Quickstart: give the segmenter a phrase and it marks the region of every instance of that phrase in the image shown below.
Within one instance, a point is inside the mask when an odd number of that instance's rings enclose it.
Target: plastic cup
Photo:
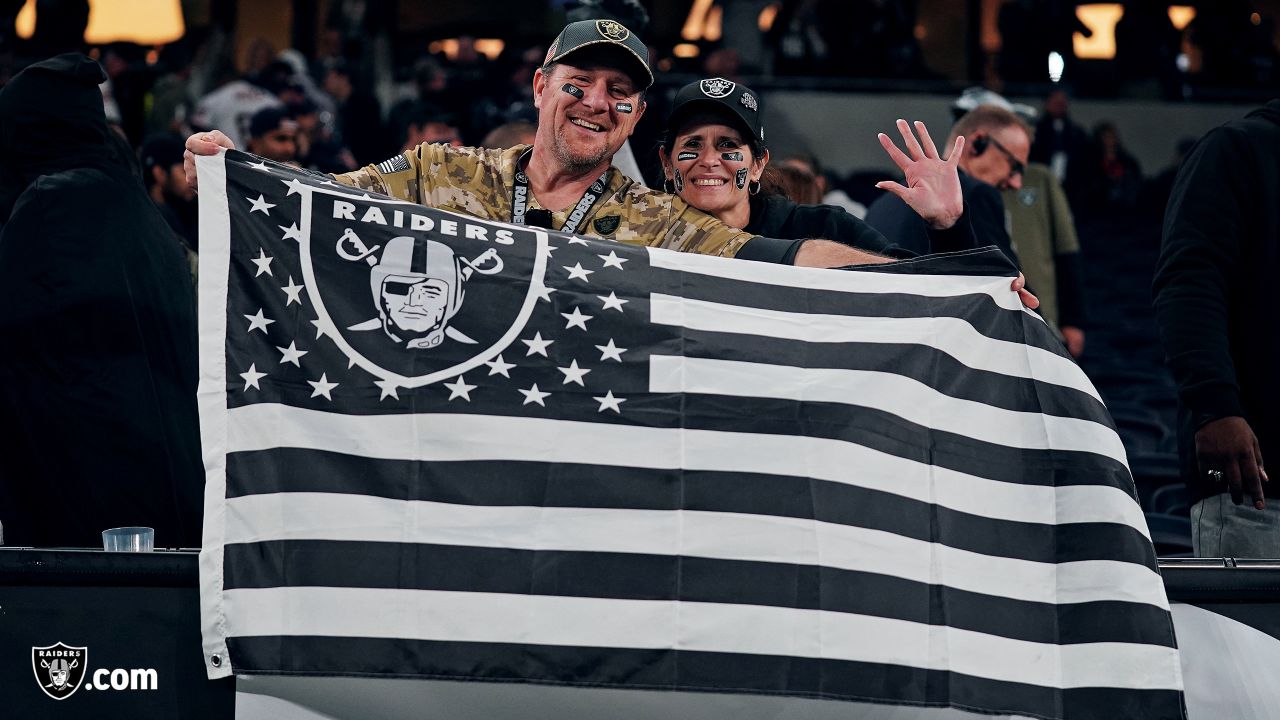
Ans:
[[[154,543],[154,529],[147,527],[120,527],[106,530],[102,532],[104,551],[113,552],[152,552]]]

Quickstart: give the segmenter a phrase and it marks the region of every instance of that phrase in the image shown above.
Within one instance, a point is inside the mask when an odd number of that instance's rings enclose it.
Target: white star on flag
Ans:
[[[301,350],[297,350],[295,342],[291,341],[289,347],[287,348],[277,346],[277,348],[283,355],[280,361],[280,364],[287,362],[293,363],[296,367],[300,367],[299,359],[310,351]]]
[[[586,322],[594,317],[592,316],[583,314],[579,307],[575,307],[572,313],[560,313],[566,319],[567,323],[565,328],[566,330],[576,326],[587,331]]]
[[[443,383],[443,386],[450,390],[450,395],[448,399],[451,401],[456,398],[460,397],[466,401],[470,402],[469,392],[478,386],[467,384],[463,376],[459,375],[454,383]]]
[[[621,353],[626,352],[627,348],[620,348],[616,346],[612,337],[606,346],[595,346],[601,353],[601,361],[611,359],[621,363]]]
[[[281,181],[290,188],[286,196],[287,197],[294,194],[301,194],[308,187],[298,179],[294,178],[289,181]]]
[[[303,240],[300,228],[299,228],[295,222],[288,227],[278,226],[284,233],[282,240],[292,239],[298,242]]]
[[[296,285],[291,275],[289,275],[288,284],[280,289],[285,292],[287,297],[286,307],[296,302],[301,305],[300,293],[304,288],[304,286]]]
[[[582,267],[580,263],[575,263],[573,267],[567,266],[561,266],[569,272],[569,279],[579,279],[584,282],[588,282],[588,275],[592,274],[595,271],[587,270]]]
[[[521,389],[517,390],[524,395],[525,399],[522,405],[535,403],[546,408],[544,399],[551,394],[540,390],[535,382],[529,390]]]
[[[316,329],[316,340],[326,335],[331,335],[331,333],[326,322],[318,318],[309,321]]]
[[[486,361],[484,364],[490,368],[489,376],[497,375],[501,375],[510,379],[509,370],[517,365],[505,362],[501,353],[497,358],[491,361]]]
[[[380,400],[384,400],[388,397],[399,400],[398,396],[397,385],[394,380],[380,380],[373,383],[381,390]]]
[[[272,172],[267,166],[265,162],[261,161],[255,163],[251,163],[249,166],[250,168],[264,172],[268,174]]]
[[[245,372],[239,374],[245,381],[244,389],[245,393],[251,387],[261,391],[258,381],[268,374],[256,371],[256,364],[251,364],[250,368]]]
[[[597,255],[603,262],[603,267],[614,267],[621,270],[623,269],[622,264],[628,261],[627,259],[620,257],[612,249],[608,255]]]
[[[306,381],[315,389],[310,397],[322,396],[326,399],[332,401],[330,393],[333,388],[337,387],[339,383],[327,381],[327,375],[323,373],[321,377],[318,381]]]
[[[570,237],[569,244],[576,244],[586,246],[588,245],[587,241],[575,235]]]
[[[603,302],[603,309],[615,309],[620,312],[624,312],[622,305],[630,301],[629,300],[618,298],[615,292],[611,292],[608,296],[596,296]]]
[[[557,368],[565,377],[562,384],[576,383],[580,386],[586,387],[583,381],[584,376],[592,370],[579,367],[576,359],[571,362],[570,367],[561,367]]]
[[[625,402],[625,398],[618,398],[613,395],[610,389],[605,396],[595,396],[592,398],[601,404],[598,412],[603,412],[607,409],[611,409],[620,415],[620,403]]]
[[[256,200],[246,197],[245,199],[250,201],[252,205],[250,212],[257,212],[259,211],[269,216],[269,209],[277,206],[274,204],[267,203],[264,196],[260,194]]]
[[[263,309],[260,309],[256,315],[243,315],[250,323],[247,332],[251,332],[256,329],[261,330],[265,335],[267,332],[267,325],[274,323],[274,320],[266,318],[263,313]]]
[[[255,277],[259,276],[265,272],[267,275],[274,277],[270,265],[274,258],[265,255],[265,249],[261,248],[259,257],[250,261],[258,267]]]
[[[545,340],[541,337],[540,332],[535,332],[534,338],[526,340],[522,338],[521,342],[525,343],[529,348],[525,356],[530,356],[537,354],[547,357],[547,347],[555,342],[552,340]]]

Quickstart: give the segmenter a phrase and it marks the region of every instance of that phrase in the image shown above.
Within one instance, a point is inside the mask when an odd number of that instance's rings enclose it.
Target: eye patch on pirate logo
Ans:
[[[735,172],[735,184],[738,189],[745,188],[748,172],[747,168],[741,168]]]
[[[743,162],[744,157],[742,152],[727,152],[722,154],[722,160],[728,161]]]
[[[693,152],[689,151],[683,151],[677,154],[677,161],[681,161],[694,160],[698,158],[698,153]]]
[[[561,87],[562,91],[575,97],[575,98],[582,99],[585,95],[584,91],[571,83],[566,83]]]

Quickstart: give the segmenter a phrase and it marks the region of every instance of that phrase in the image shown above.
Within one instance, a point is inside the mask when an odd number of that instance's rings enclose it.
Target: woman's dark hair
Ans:
[[[771,165],[765,168],[760,181],[762,194],[774,194],[786,197],[798,204],[807,205],[820,204],[822,200],[822,193],[815,176],[806,170],[790,165]]]

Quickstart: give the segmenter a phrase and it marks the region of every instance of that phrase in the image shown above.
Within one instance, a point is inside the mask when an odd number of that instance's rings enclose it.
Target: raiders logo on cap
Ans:
[[[613,42],[621,42],[627,39],[630,33],[626,27],[616,21],[610,20],[597,20],[596,27],[601,36]]]
[[[701,80],[700,87],[704,95],[713,98],[722,98],[731,94],[736,86],[736,83],[720,78],[710,78]]]

